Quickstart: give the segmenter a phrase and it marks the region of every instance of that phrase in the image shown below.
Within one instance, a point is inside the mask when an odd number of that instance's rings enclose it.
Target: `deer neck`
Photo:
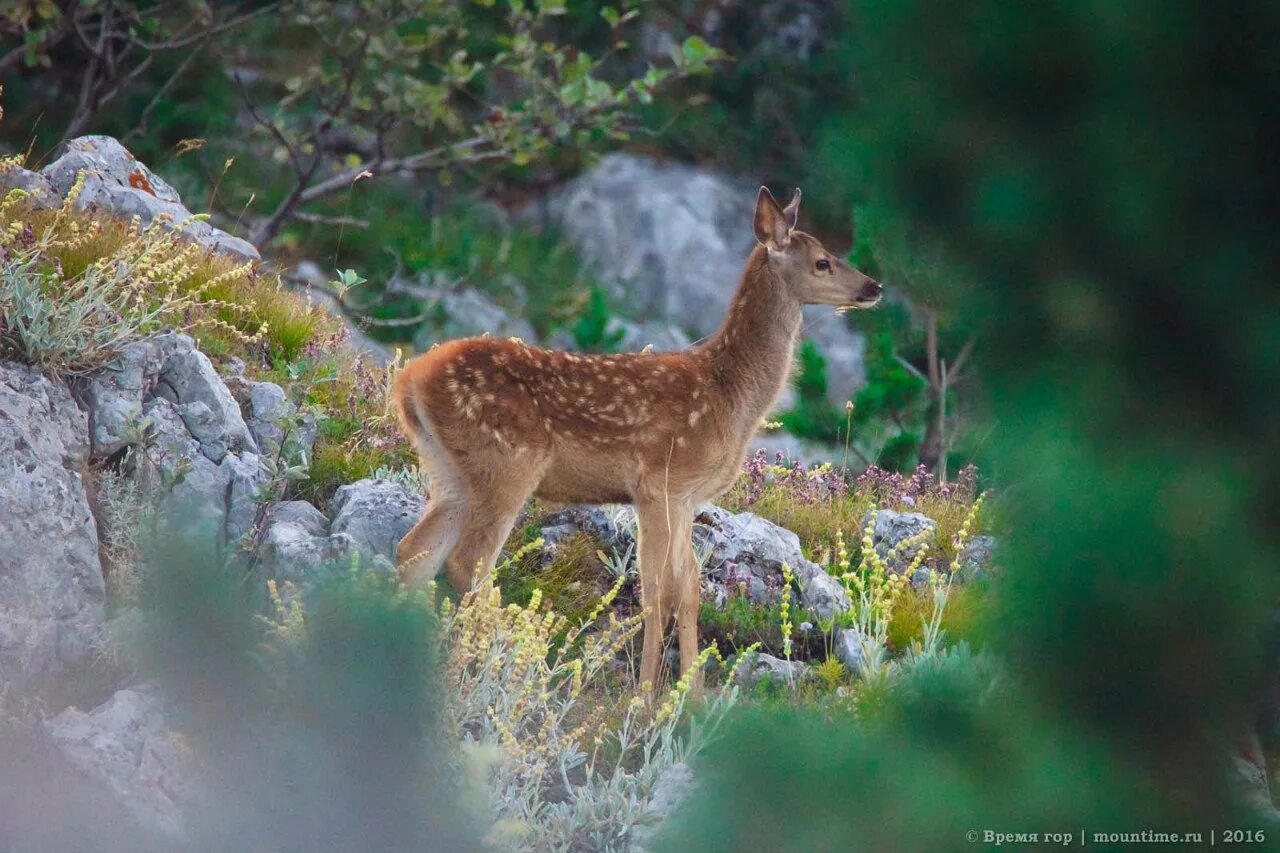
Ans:
[[[768,264],[767,250],[757,245],[747,262],[740,285],[722,325],[708,340],[704,346],[708,356],[712,383],[724,394],[738,421],[753,432],[779,396],[788,378],[802,320],[801,307]]]

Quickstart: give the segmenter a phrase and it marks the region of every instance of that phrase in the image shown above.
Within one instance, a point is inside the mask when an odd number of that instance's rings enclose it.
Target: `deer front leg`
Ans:
[[[697,655],[697,594],[696,565],[692,553],[692,510],[682,502],[661,498],[637,504],[642,604],[646,610],[640,679],[657,691],[663,656],[663,639],[668,622],[675,616],[679,629],[682,673],[690,667]]]

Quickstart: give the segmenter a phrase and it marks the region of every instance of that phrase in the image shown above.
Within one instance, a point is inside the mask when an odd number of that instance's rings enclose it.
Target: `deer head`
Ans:
[[[785,208],[781,207],[768,189],[762,186],[759,191],[754,218],[755,239],[767,250],[768,264],[795,300],[803,304],[833,305],[841,309],[863,309],[872,307],[880,300],[882,285],[831,253],[813,236],[796,229],[801,193],[798,188]]]

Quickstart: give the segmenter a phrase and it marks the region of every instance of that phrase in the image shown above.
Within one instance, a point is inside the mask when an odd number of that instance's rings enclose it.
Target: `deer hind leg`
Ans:
[[[436,577],[456,543],[468,514],[466,489],[456,465],[450,455],[434,438],[430,430],[424,427],[411,436],[419,450],[421,466],[429,481],[428,507],[424,516],[401,540],[396,549],[396,560],[402,581],[411,586],[422,586]]]
[[[692,520],[688,518],[682,540],[674,543],[678,553],[682,553],[684,558],[674,572],[673,588],[678,591],[673,613],[677,625],[680,653],[680,672],[683,677],[694,664],[699,654],[698,641],[698,617],[700,601],[700,567],[692,545]],[[690,676],[691,692],[696,695],[702,692],[702,673],[698,672]]]
[[[686,564],[693,566],[691,544],[692,519],[690,508],[680,503],[658,499],[637,504],[642,603],[646,610],[640,672],[640,681],[657,691],[663,655],[663,642],[667,624],[674,615],[681,627],[682,672],[697,655],[696,617],[697,602],[694,598],[692,622],[689,618],[682,586],[685,582]],[[686,661],[686,646],[692,649]],[[692,633],[685,627],[686,623],[692,625]]]
[[[461,593],[470,590],[477,576],[483,577],[492,570],[504,543],[525,501],[534,490],[545,469],[545,462],[530,455],[519,457],[505,457],[497,464],[485,466],[487,470],[482,474],[474,474],[467,478],[467,516],[457,540],[447,560],[445,571],[453,586]]]

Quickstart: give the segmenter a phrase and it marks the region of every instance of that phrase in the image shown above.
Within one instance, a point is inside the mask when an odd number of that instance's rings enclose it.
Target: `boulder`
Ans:
[[[993,562],[993,557],[997,544],[996,537],[988,535],[973,536],[964,546],[958,556],[958,563],[955,574],[955,579],[962,582],[985,579],[989,575]]]
[[[661,164],[647,157],[617,153],[605,156],[597,166],[566,185],[547,202],[546,211],[617,299],[622,298],[641,316],[680,320],[703,334],[714,329],[723,318],[743,264],[754,243],[750,225],[753,209],[752,189],[712,172],[674,163]]]
[[[905,540],[920,534],[924,534],[923,542],[927,542],[931,547],[935,544],[937,525],[934,520],[920,513],[900,512],[883,509],[875,510],[875,522],[872,535],[873,546],[882,558],[886,558],[891,550]],[[916,547],[907,547],[888,563],[891,571],[900,572],[906,569],[916,553]],[[859,529],[865,531],[870,521],[871,510],[863,516]]]
[[[98,535],[82,476],[89,459],[89,424],[66,385],[26,366],[0,362],[0,683],[27,694],[64,686],[80,672],[91,667],[100,655],[104,638],[104,583],[98,550]]]
[[[764,653],[755,653],[752,658],[738,670],[740,680],[744,687],[749,689],[761,680],[772,680],[793,688],[797,685],[817,677],[811,667],[802,661],[789,661]]]
[[[289,582],[295,584],[304,595],[336,566],[350,564],[351,556],[356,550],[353,539],[345,533],[316,535],[309,524],[301,520],[285,520],[269,521],[258,549],[258,569],[265,579],[275,580],[279,583]]]
[[[87,713],[71,707],[43,723],[46,736],[70,766],[101,787],[133,816],[142,828],[170,837],[182,837],[184,826],[183,809],[193,801],[192,757],[179,736],[168,727],[159,699],[145,685],[117,691],[109,700]]]
[[[73,387],[89,416],[92,458],[99,459],[110,456],[137,439],[135,428],[141,419],[144,394],[155,373],[154,347],[149,341],[138,341],[125,346],[112,362],[86,376],[73,380]]]
[[[317,508],[308,502],[299,500],[275,502],[267,511],[266,520],[268,525],[276,523],[294,523],[313,536],[327,536],[330,524],[329,519]]]
[[[857,628],[847,628],[836,631],[834,650],[838,660],[852,673],[858,673],[864,654],[865,638],[863,633]]]
[[[512,314],[479,291],[471,288],[454,286],[452,282],[433,282],[431,274],[423,274],[418,283],[388,287],[388,293],[401,292],[409,294],[423,303],[426,317],[414,338],[414,345],[420,349],[427,349],[434,343],[455,338],[488,334],[497,337],[518,337],[531,343],[536,341],[536,332],[527,320]]]
[[[191,219],[192,215],[183,205],[177,192],[132,155],[116,140],[108,136],[88,135],[67,141],[64,153],[40,172],[57,195],[66,196],[82,172],[86,178],[75,205],[81,209],[99,209],[126,220],[136,215],[145,226],[158,219],[171,223],[171,228],[182,224],[182,235],[208,250],[246,260],[260,260],[260,254],[253,245],[212,226],[208,222]]]
[[[298,451],[310,457],[317,433],[317,419],[311,412],[302,412],[289,400],[283,388],[275,383],[255,381],[232,375],[224,381],[238,403],[249,431],[261,452],[274,453],[284,441],[290,453]]]
[[[425,498],[391,481],[383,479],[366,479],[339,487],[333,499],[333,508],[336,514],[330,529],[333,534],[344,534],[351,538],[352,547],[366,560],[375,561],[379,557],[393,563],[396,545],[421,518],[425,511]]]
[[[42,174],[17,166],[0,170],[0,200],[14,190],[21,190],[27,194],[27,200],[38,208],[53,208],[60,202],[49,179]]]
[[[209,429],[218,428],[225,434],[226,443],[230,451],[246,450],[257,453],[259,449],[245,422],[237,402],[205,354],[186,344],[185,336],[177,336],[178,340],[163,362],[162,379],[174,392],[179,403],[184,405],[199,402],[209,407]]]
[[[228,454],[222,464],[227,480],[225,528],[228,542],[235,542],[251,531],[259,508],[259,491],[269,478],[257,454],[246,452],[240,455]]]
[[[773,591],[781,588],[783,563],[789,566],[800,587],[802,604],[820,619],[832,619],[836,613],[848,610],[851,604],[845,589],[821,567],[803,557],[798,535],[751,513],[735,514],[709,503],[700,509],[695,526],[695,543],[711,551],[705,568],[709,573],[729,583],[746,582],[753,601],[758,601],[762,594],[749,578],[760,580],[765,585],[764,597],[773,598]]]
[[[599,541],[606,555],[612,550],[621,555],[635,545],[637,528],[636,514],[632,506],[623,504],[601,505],[572,505],[555,513],[547,518],[541,532],[546,552],[554,553],[558,543],[568,536],[578,532],[588,533]]]

